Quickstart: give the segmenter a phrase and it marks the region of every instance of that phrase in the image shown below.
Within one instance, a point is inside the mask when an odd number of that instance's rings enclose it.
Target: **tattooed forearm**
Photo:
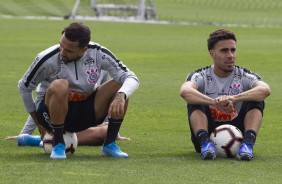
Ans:
[[[248,93],[241,93],[236,96],[240,97],[247,97],[248,95]]]

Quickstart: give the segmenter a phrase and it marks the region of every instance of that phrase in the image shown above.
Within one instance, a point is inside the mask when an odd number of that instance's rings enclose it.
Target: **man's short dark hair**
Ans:
[[[89,43],[90,42],[91,32],[89,28],[85,25],[83,23],[77,22],[73,22],[75,23],[72,23],[68,26],[63,29],[62,34],[65,34],[65,37],[69,40],[73,42],[79,42],[78,47],[82,48],[86,47]]]
[[[227,40],[231,39],[235,41],[236,43],[236,37],[234,33],[226,29],[220,29],[215,31],[210,34],[208,40],[207,38],[208,50],[212,50],[213,49],[215,44],[220,41],[223,40]]]

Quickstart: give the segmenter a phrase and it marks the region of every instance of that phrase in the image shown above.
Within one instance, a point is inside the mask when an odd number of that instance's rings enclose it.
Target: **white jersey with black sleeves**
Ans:
[[[123,85],[119,91],[120,92],[124,92],[127,98],[139,87],[139,82],[137,76],[131,71],[119,60],[115,57],[113,53],[106,48],[94,42],[89,42],[88,48],[83,57],[76,61],[66,63],[60,60],[60,48],[59,44],[51,47],[38,54],[33,63],[20,80],[18,84],[18,88],[24,102],[27,112],[35,112],[36,107],[32,97],[32,91],[37,88],[37,99],[43,99],[46,90],[52,81],[56,79],[66,79],[69,83],[70,93],[79,94],[84,94],[89,95],[95,91],[99,84],[99,79],[101,76],[101,71],[103,70],[107,71],[112,78],[119,83]]]
[[[202,93],[212,98],[216,98],[223,95],[236,95],[252,88],[253,84],[257,81],[262,79],[256,74],[251,72],[251,71],[239,66],[234,66],[233,72],[227,77],[219,78],[214,72],[214,65],[213,65],[197,70],[189,74],[186,81],[191,81],[197,86],[197,90]],[[233,119],[237,117],[242,105],[242,102],[236,102],[234,112],[230,113],[225,113],[221,112],[214,107],[210,105],[210,110],[215,121],[228,121]]]

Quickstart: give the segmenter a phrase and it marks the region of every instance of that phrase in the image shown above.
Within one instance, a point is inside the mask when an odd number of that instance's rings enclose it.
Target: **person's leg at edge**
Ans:
[[[80,132],[76,132],[76,133],[78,140],[78,145],[80,146],[84,145],[89,146],[99,146],[103,145],[104,142],[107,134],[108,124],[108,118],[107,120],[102,123],[102,124],[92,127],[89,128]],[[131,139],[127,137],[123,137],[118,134],[118,137],[117,135],[116,140],[123,141],[128,141]]]
[[[87,129],[80,132],[76,132],[76,133],[78,140],[78,145],[80,146],[84,145],[91,146],[99,146],[103,145],[106,135],[108,126],[108,122],[104,122],[100,125],[98,125],[94,127],[91,127]]]
[[[60,79],[53,81],[48,88],[46,92],[45,99],[45,103],[49,111],[50,118],[51,120],[51,124],[53,131],[53,149],[51,154],[50,157],[55,159],[66,158],[65,151],[65,145],[63,137],[64,125],[65,118],[68,110],[68,87],[69,83],[65,80],[63,79]]]

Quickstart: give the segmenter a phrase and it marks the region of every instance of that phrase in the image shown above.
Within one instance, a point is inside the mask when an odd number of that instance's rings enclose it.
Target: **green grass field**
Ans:
[[[188,73],[198,68],[211,64],[206,45],[207,34],[221,26],[199,26],[138,24],[83,21],[92,29],[92,40],[97,42],[107,47],[132,70],[137,74],[141,83],[140,87],[131,98],[128,112],[121,130],[121,135],[131,137],[131,142],[119,142],[120,147],[130,155],[129,159],[117,159],[100,156],[100,147],[79,147],[74,155],[70,155],[67,160],[51,160],[42,149],[33,147],[16,147],[15,142],[3,140],[6,136],[18,134],[27,117],[24,107],[17,90],[17,83],[38,52],[58,42],[61,29],[70,23],[70,20],[59,21],[45,20],[5,19],[0,17],[0,61],[1,65],[0,70],[0,131],[0,183],[128,183],[258,183],[281,183],[280,179],[282,163],[282,142],[279,138],[282,127],[281,105],[282,98],[280,81],[282,77],[281,72],[282,45],[281,28],[277,27],[279,21],[260,27],[234,27],[228,28],[237,34],[237,64],[248,68],[258,73],[271,86],[272,94],[266,101],[266,107],[262,126],[254,149],[255,159],[251,162],[241,162],[234,159],[219,158],[213,161],[203,161],[195,151],[191,142],[186,113],[186,105],[179,95],[179,89]],[[191,21],[185,17],[184,7],[167,15],[165,11],[166,7],[172,6],[172,0],[165,1],[157,0],[155,4],[160,13],[159,17],[170,17],[178,21]],[[20,1],[7,1],[0,0],[0,14],[3,14],[3,3],[13,3],[18,6]],[[179,0],[175,3],[180,7],[189,2],[195,5],[196,1]],[[262,11],[269,12],[281,17],[282,13],[275,13],[270,6]],[[209,16],[202,15],[199,21],[209,22]],[[236,22],[247,23],[243,17],[238,16]],[[253,15],[254,8],[249,10],[243,12]],[[63,5],[63,0],[58,3],[67,10],[67,5]],[[281,5],[280,1],[263,1],[272,2]],[[19,15],[29,15],[19,11]],[[229,21],[225,16],[221,18],[225,21]],[[42,15],[38,11],[35,15]]]

